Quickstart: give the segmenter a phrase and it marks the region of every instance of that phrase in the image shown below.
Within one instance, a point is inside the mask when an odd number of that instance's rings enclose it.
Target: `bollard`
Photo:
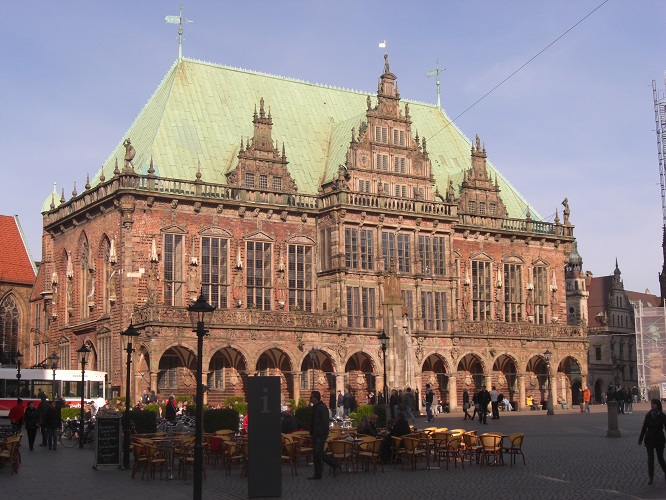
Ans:
[[[608,424],[607,437],[621,437],[620,431],[618,427],[618,420],[617,401],[608,401],[607,404],[608,420]]]

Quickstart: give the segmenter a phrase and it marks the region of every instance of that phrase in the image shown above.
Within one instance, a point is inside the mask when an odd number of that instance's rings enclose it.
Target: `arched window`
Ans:
[[[90,262],[90,256],[88,242],[84,241],[81,248],[80,279],[80,312],[81,318],[89,318],[89,302],[92,306],[94,288],[91,283],[92,276]]]
[[[0,361],[4,364],[12,363],[14,360],[14,355],[18,349],[18,337],[20,318],[20,312],[13,296],[9,295],[0,304]]]

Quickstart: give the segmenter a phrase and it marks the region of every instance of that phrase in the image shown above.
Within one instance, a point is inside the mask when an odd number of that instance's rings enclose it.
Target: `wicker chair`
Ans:
[[[508,437],[510,445],[506,447],[502,447],[502,453],[508,453],[510,456],[510,464],[513,465],[516,461],[516,456],[519,455],[521,456],[525,466],[526,464],[524,455],[522,451],[522,445],[524,438],[524,433],[514,433],[509,435]]]

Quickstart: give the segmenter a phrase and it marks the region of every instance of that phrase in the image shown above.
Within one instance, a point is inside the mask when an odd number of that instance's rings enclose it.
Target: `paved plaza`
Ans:
[[[500,420],[488,420],[488,425],[463,420],[461,412],[438,416],[435,423],[440,426],[506,433],[523,432],[527,435],[523,447],[527,462],[525,467],[519,457],[516,466],[491,467],[469,466],[448,469],[411,471],[409,465],[403,470],[385,464],[385,472],[349,474],[343,472],[335,479],[326,471],[322,481],[308,481],[307,477],[312,474],[312,466],[306,467],[302,460],[296,477],[292,478],[288,466],[283,466],[282,497],[287,499],[328,498],[339,500],[348,498],[387,499],[407,495],[428,498],[494,498],[517,499],[566,499],[579,497],[589,499],[649,499],[666,498],[666,481],[657,464],[654,485],[647,485],[646,449],[637,445],[640,428],[649,404],[635,404],[633,414],[618,415],[621,438],[606,438],[607,415],[605,406],[593,406],[591,414],[580,414],[577,408],[570,410],[556,409],[556,415],[548,416],[545,411],[502,412]],[[103,499],[152,498],[163,500],[192,498],[192,480],[131,480],[130,472],[114,469],[93,471],[93,450],[59,448],[56,452],[36,446],[34,452],[29,452],[25,436],[21,450],[23,460],[19,474],[12,476],[8,465],[0,470],[0,488],[6,498],[55,499]],[[229,478],[219,469],[213,470],[208,467],[204,487],[204,498],[229,499],[247,498],[247,479],[239,477],[238,469]],[[425,426],[425,420],[420,420],[417,425]]]

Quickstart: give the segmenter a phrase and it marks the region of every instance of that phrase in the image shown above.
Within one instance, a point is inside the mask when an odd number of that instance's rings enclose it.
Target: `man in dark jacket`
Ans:
[[[46,413],[43,424],[47,429],[47,437],[49,450],[50,449],[56,450],[58,436],[58,432],[61,426],[61,418],[60,409],[56,407],[55,401],[52,401]]]
[[[313,449],[314,475],[307,479],[322,479],[322,469],[323,471],[322,461],[328,464],[333,470],[333,475],[336,476],[339,468],[339,463],[327,455],[324,451],[324,447],[329,431],[329,415],[328,410],[325,404],[321,399],[321,395],[319,391],[313,391],[310,398],[310,402],[313,406],[311,421],[310,434],[312,439]]]
[[[489,391],[485,388],[479,391],[478,402],[480,406],[479,414],[480,420],[483,424],[487,424],[487,421],[488,405],[491,401],[491,397]]]
[[[32,401],[30,401],[27,408],[24,413],[24,422],[27,430],[29,447],[30,451],[33,451],[34,444],[37,431],[39,424],[38,425],[39,414]]]
[[[176,421],[177,414],[177,410],[175,402],[175,398],[172,394],[168,400],[165,411],[165,417],[167,421],[172,422]]]
[[[41,396],[41,401],[37,409],[39,416],[39,423],[41,427],[42,443],[38,446],[47,446],[47,430],[44,424],[45,420],[45,416],[48,409],[50,405],[45,395]]]

